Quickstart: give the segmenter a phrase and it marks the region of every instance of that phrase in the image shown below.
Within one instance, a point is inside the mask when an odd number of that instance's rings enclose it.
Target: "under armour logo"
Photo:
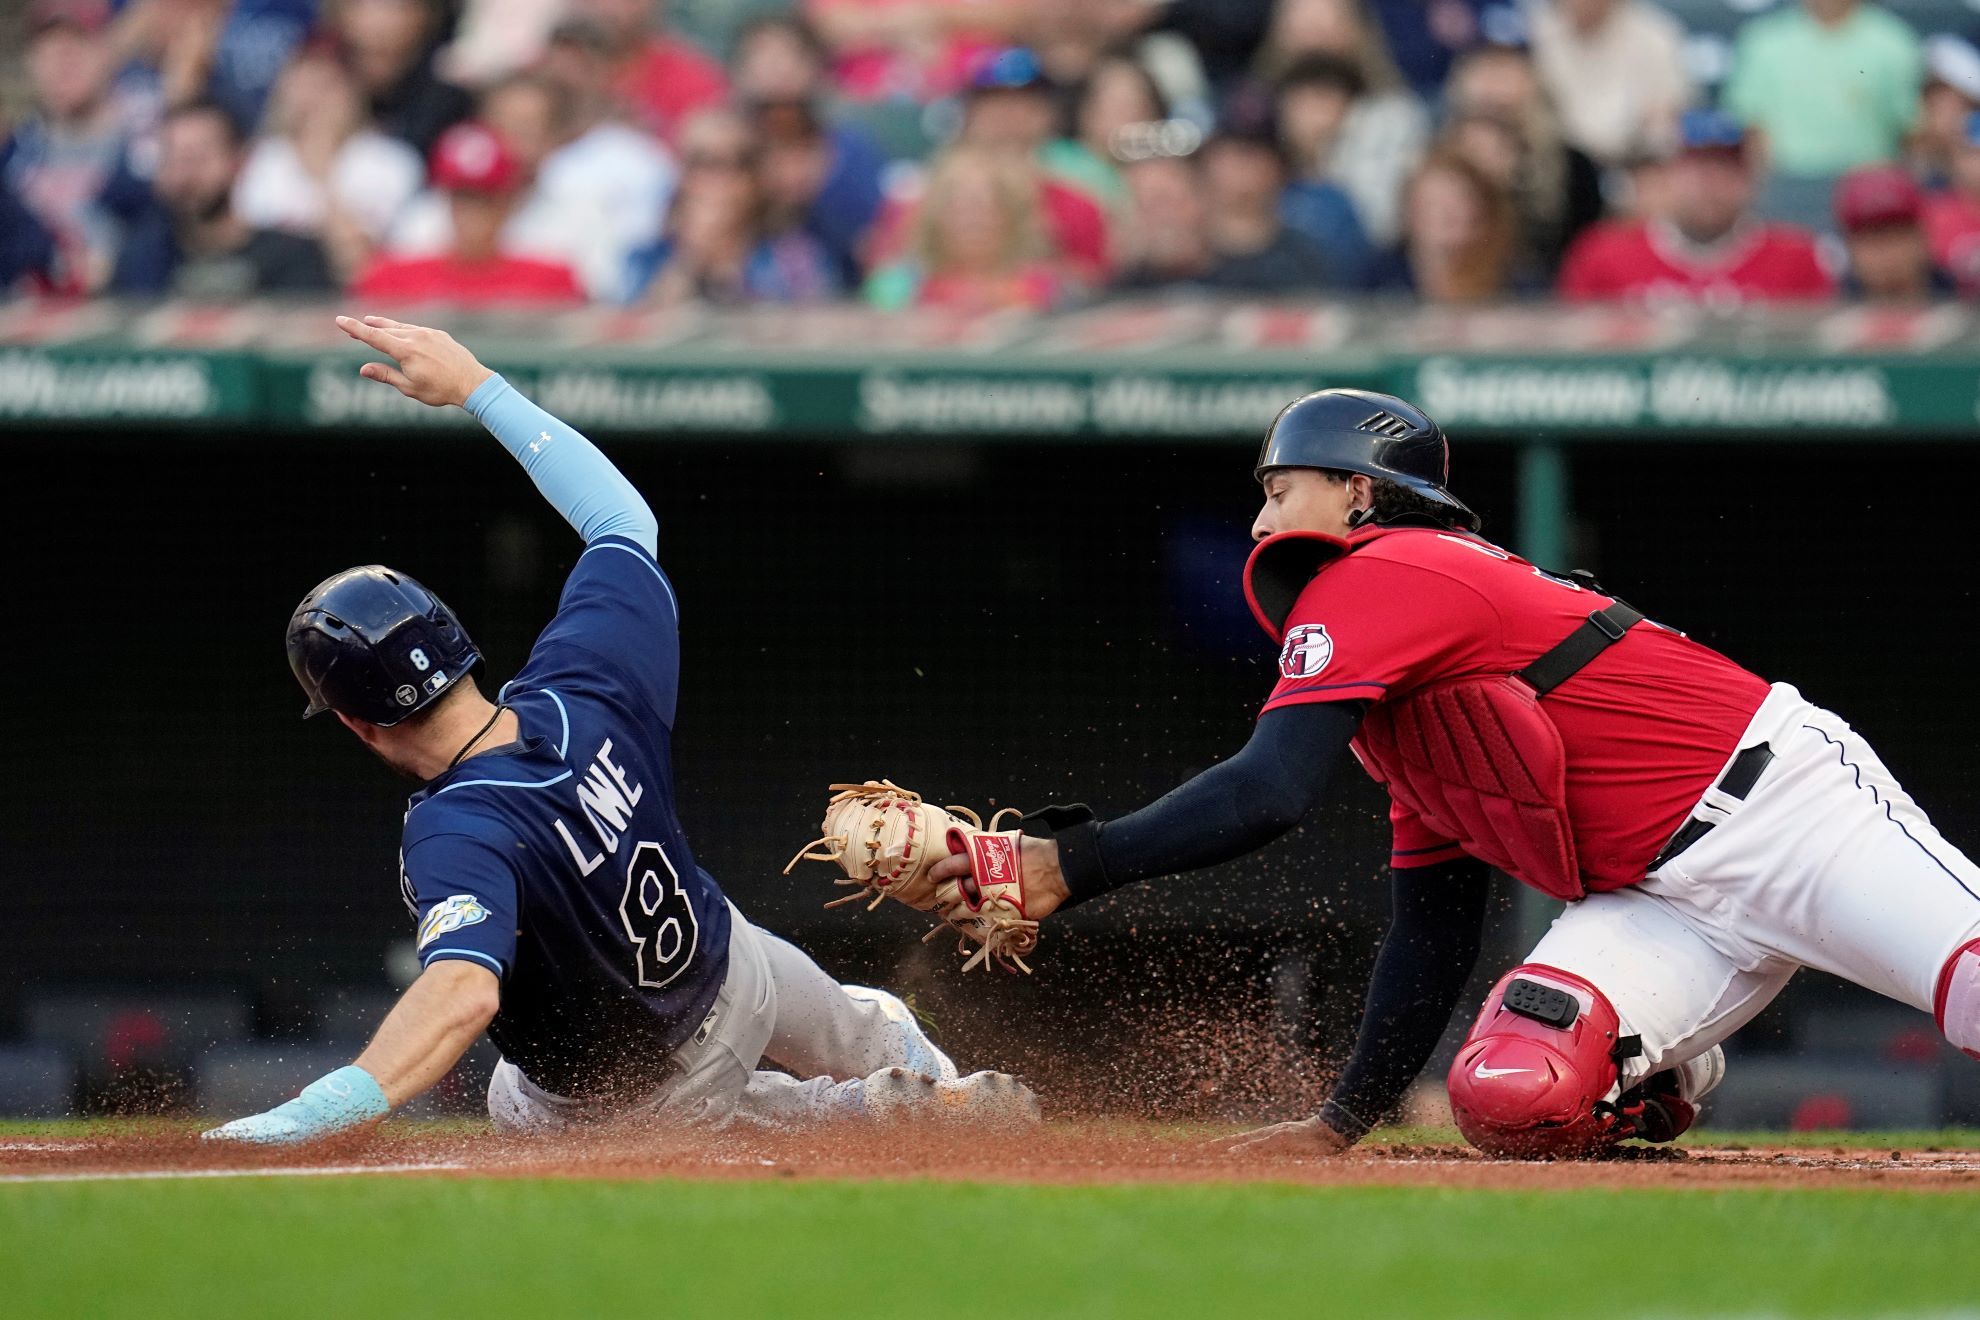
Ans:
[[[1385,410],[1379,410],[1358,424],[1355,429],[1393,438],[1400,438],[1410,433],[1414,428],[1409,422]]]
[[[552,442],[551,436],[546,432],[540,432],[538,437],[527,445],[532,454],[540,454],[544,448]]]

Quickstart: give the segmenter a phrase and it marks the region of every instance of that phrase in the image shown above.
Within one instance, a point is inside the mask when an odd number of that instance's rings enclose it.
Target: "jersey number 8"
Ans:
[[[648,840],[637,845],[630,859],[619,913],[625,932],[635,947],[636,974],[639,986],[659,990],[675,980],[692,962],[698,943],[698,919],[662,844]]]

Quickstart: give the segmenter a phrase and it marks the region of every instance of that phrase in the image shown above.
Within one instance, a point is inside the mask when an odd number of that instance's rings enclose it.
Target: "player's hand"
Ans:
[[[1053,914],[1067,897],[1065,874],[1059,870],[1059,846],[1054,839],[1033,839],[1027,836],[1018,863],[1024,867],[1024,914],[1033,920]],[[955,853],[936,862],[928,877],[938,885],[944,881],[958,881],[970,873],[969,853]]]
[[[1022,840],[1020,863],[1022,868],[1025,918],[1036,921],[1054,912],[1069,895],[1058,859],[1058,846],[1055,840],[1026,837]],[[949,880],[959,881],[971,875],[971,863],[967,854],[955,854],[939,860],[930,871],[930,878],[938,885]]]
[[[376,1122],[390,1110],[387,1099],[377,1080],[364,1070],[352,1064],[321,1077],[303,1089],[299,1095],[272,1110],[233,1121],[202,1133],[203,1139],[261,1145],[290,1145],[311,1141]]]
[[[235,1142],[258,1145],[292,1145],[312,1140],[318,1134],[296,1119],[277,1111],[271,1111],[231,1121],[201,1134],[204,1140]]]
[[[1210,1147],[1226,1155],[1273,1156],[1292,1158],[1326,1158],[1342,1153],[1353,1144],[1350,1140],[1317,1117],[1276,1124],[1212,1142]]]
[[[392,386],[408,397],[431,406],[462,405],[473,391],[494,373],[480,363],[470,351],[442,330],[403,323],[382,316],[368,315],[361,318],[338,316],[335,323],[349,336],[391,358],[396,365],[374,362],[363,365],[360,375]]]

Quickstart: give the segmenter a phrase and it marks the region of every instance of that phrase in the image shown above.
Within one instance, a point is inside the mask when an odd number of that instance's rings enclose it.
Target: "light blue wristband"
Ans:
[[[241,1141],[259,1144],[291,1144],[318,1139],[384,1117],[391,1108],[378,1081],[357,1065],[346,1065],[307,1085],[297,1097],[267,1112],[231,1122],[202,1134],[208,1139]]]

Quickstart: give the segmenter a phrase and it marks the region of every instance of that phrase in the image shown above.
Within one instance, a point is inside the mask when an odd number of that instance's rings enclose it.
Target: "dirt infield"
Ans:
[[[1372,1144],[1331,1160],[1231,1157],[1208,1148],[1196,1137],[1124,1121],[1050,1121],[1012,1143],[994,1135],[958,1128],[839,1129],[802,1134],[726,1133],[694,1137],[613,1127],[564,1136],[518,1140],[483,1134],[382,1133],[288,1152],[216,1148],[187,1133],[147,1133],[65,1138],[0,1139],[0,1180],[11,1182],[105,1178],[368,1173],[442,1177],[547,1177],[581,1179],[922,1179],[1060,1184],[1275,1182],[1308,1185],[1425,1185],[1493,1189],[1829,1186],[1980,1192],[1980,1150],[1742,1149],[1634,1149],[1595,1162],[1527,1163],[1489,1160],[1462,1146]]]

